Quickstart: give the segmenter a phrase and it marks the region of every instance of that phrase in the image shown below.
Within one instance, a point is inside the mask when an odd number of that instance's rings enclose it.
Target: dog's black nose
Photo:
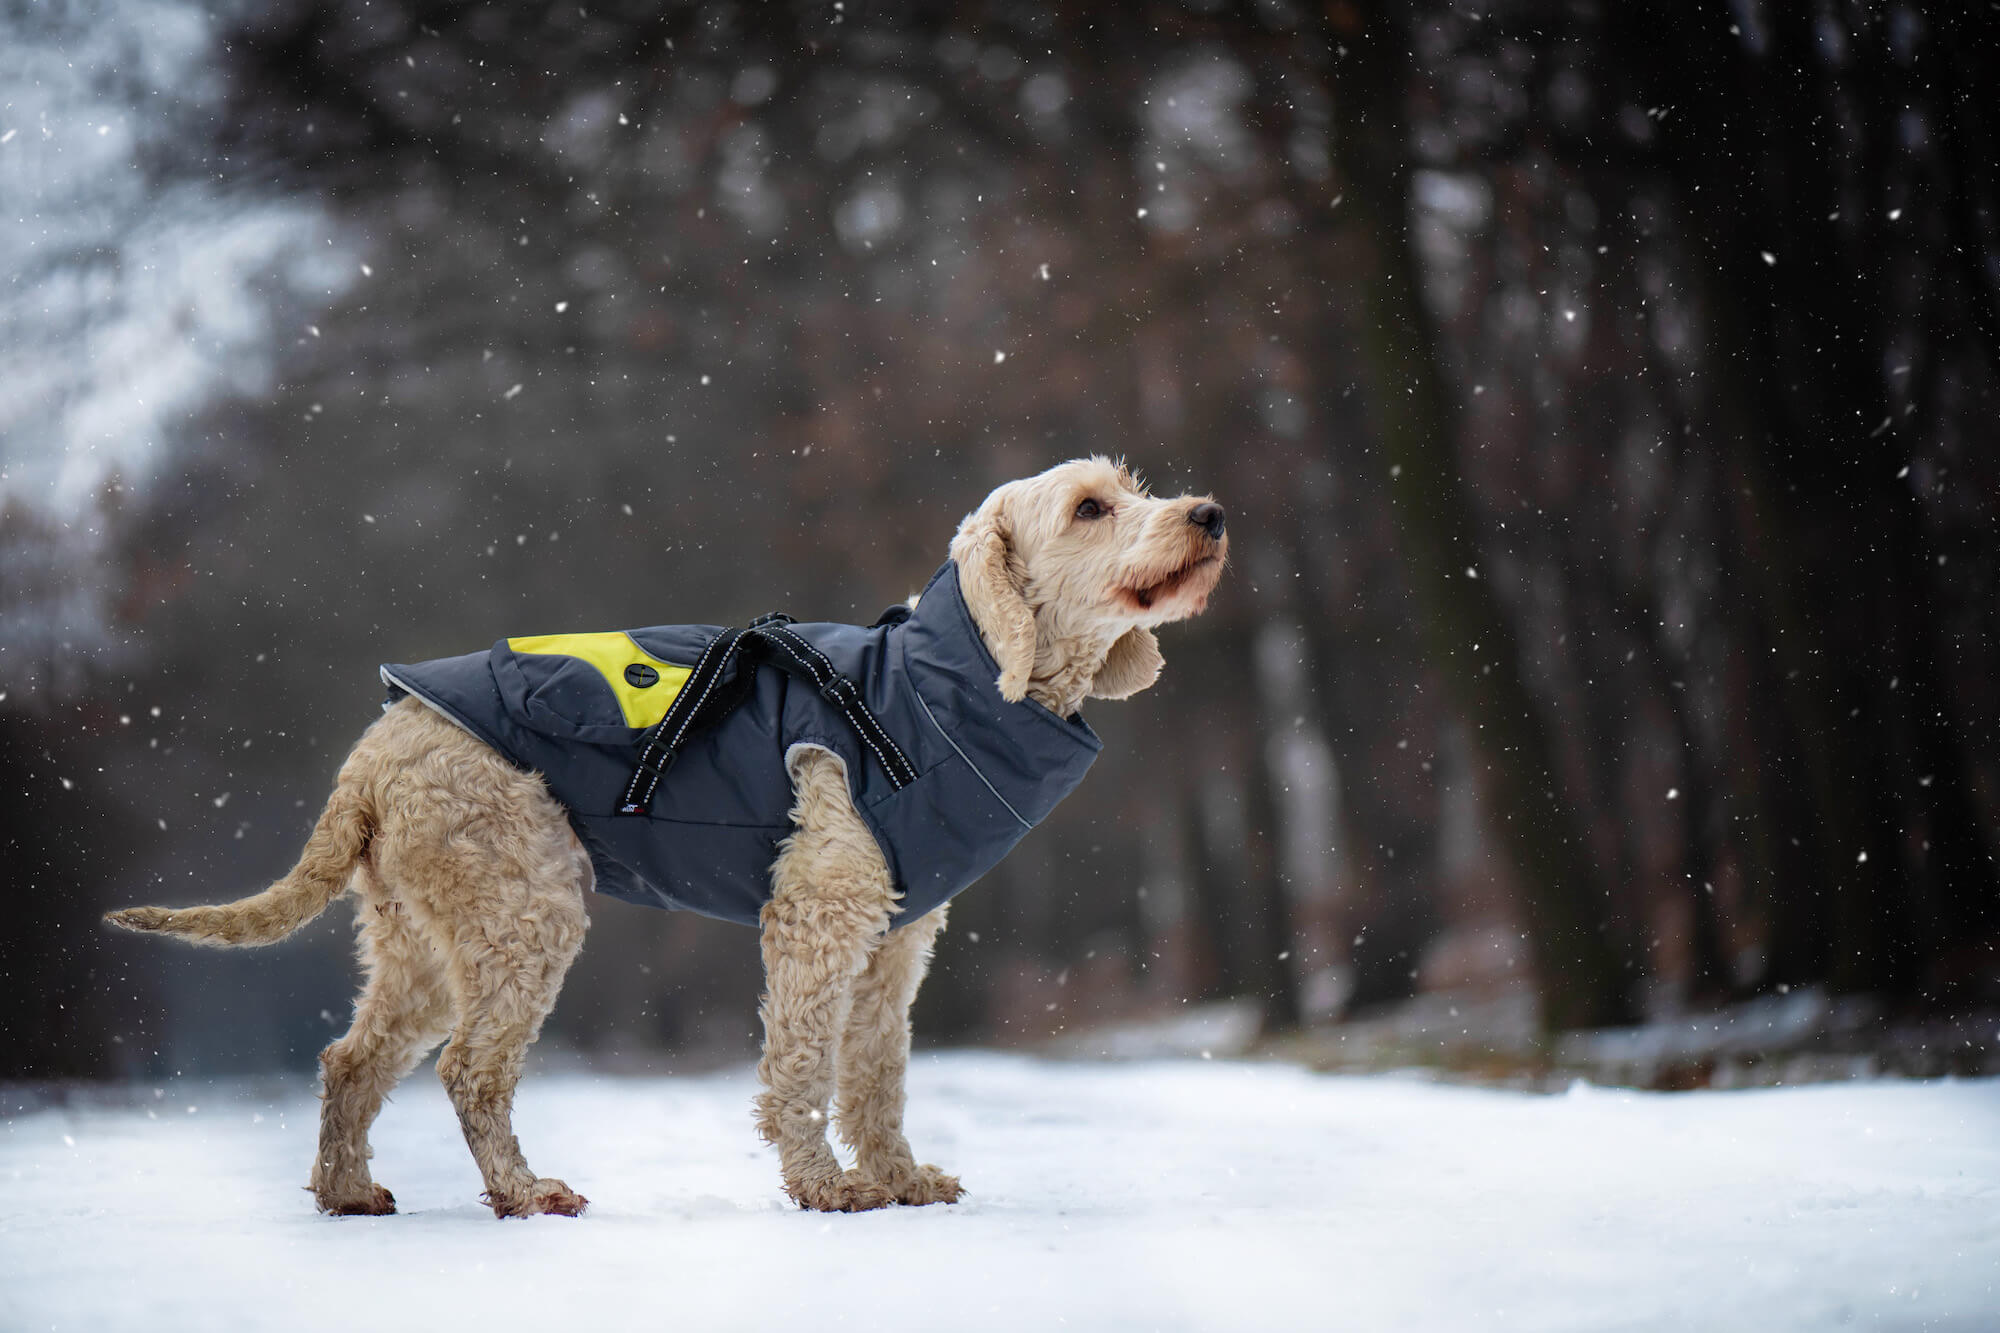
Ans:
[[[1189,512],[1189,522],[1200,527],[1213,539],[1221,538],[1225,530],[1226,513],[1222,506],[1213,502],[1204,502]]]

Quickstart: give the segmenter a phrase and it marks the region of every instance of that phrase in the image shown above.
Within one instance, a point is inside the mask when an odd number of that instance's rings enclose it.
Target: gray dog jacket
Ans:
[[[628,901],[754,925],[771,894],[770,872],[779,841],[790,833],[792,790],[785,759],[796,746],[820,746],[843,759],[854,806],[875,835],[900,896],[897,926],[914,920],[955,896],[996,863],[1082,781],[1102,744],[1079,714],[1064,719],[1031,699],[1009,703],[996,688],[999,671],[964,602],[955,565],[948,562],[932,577],[914,611],[898,606],[870,627],[769,617],[743,631],[695,624],[501,640],[486,652],[380,669],[389,704],[412,695],[523,768],[541,775],[591,857],[598,890]]]

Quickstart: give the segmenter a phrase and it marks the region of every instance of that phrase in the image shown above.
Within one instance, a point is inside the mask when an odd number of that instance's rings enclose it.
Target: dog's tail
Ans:
[[[377,823],[360,766],[351,760],[343,768],[335,788],[294,869],[262,892],[228,904],[184,908],[136,907],[105,914],[104,921],[134,931],[167,933],[212,946],[246,946],[270,944],[286,937],[319,915],[344,890],[354,867],[366,850]]]

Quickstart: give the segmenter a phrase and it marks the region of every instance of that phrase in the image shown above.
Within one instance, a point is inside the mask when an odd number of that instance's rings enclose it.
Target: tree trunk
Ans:
[[[1830,979],[1840,989],[1912,993],[1922,980],[1915,956],[1925,898],[1977,920],[1991,912],[1996,880],[1977,838],[1962,744],[1941,721],[1949,712],[1929,638],[1936,629],[1923,513],[1897,474],[1907,448],[1897,440],[1884,379],[1890,332],[1884,321],[1885,210],[1869,199],[1857,219],[1833,156],[1854,144],[1828,125],[1832,105],[1856,117],[1864,188],[1882,185],[1885,128],[1899,115],[1872,32],[1851,35],[1856,50],[1836,79],[1807,10],[1774,8],[1766,50],[1754,52],[1732,30],[1734,12],[1719,4],[1686,9],[1635,4],[1607,10],[1612,54],[1640,99],[1671,96],[1676,111],[1661,123],[1665,158],[1699,253],[1691,275],[1711,318],[1712,377],[1729,419],[1743,424],[1735,446],[1763,557],[1752,564],[1777,661],[1778,689],[1810,774],[1812,818],[1804,830],[1832,893]],[[1927,811],[1952,845],[1948,855],[1914,858],[1907,830]],[[1921,752],[1932,782],[1919,798],[1895,788],[1897,758]],[[1897,702],[1899,657],[1921,697],[1907,710]]]
[[[1573,815],[1557,788],[1552,751],[1522,676],[1514,636],[1481,566],[1481,550],[1455,447],[1454,424],[1427,311],[1423,307],[1409,225],[1410,152],[1404,109],[1411,69],[1408,33],[1379,2],[1345,9],[1366,17],[1340,36],[1348,49],[1334,64],[1336,150],[1349,212],[1374,249],[1364,281],[1366,319],[1362,351],[1372,378],[1375,412],[1405,557],[1422,611],[1433,658],[1446,675],[1484,770],[1482,785],[1494,831],[1509,853],[1533,957],[1545,1024],[1554,1030],[1619,1023],[1631,1017],[1622,977],[1603,927],[1600,898]]]

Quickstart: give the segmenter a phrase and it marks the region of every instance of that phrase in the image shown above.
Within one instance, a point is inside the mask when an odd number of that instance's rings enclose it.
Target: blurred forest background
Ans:
[[[108,936],[95,920],[110,905],[217,901],[256,889],[291,864],[347,747],[377,711],[376,665],[474,650],[503,635],[790,613],[862,621],[924,583],[957,521],[996,483],[1090,451],[1123,455],[1161,490],[1210,489],[1227,505],[1238,557],[1207,617],[1168,631],[1162,684],[1089,713],[1108,749],[1082,790],[960,905],[916,1014],[925,1039],[1018,1043],[1170,1018],[1222,999],[1247,1026],[1330,1059],[1384,1014],[1432,1014],[1401,1049],[1551,1052],[1550,1032],[1783,1028],[1907,1034],[1925,1072],[1990,1063],[1994,1030],[1936,1026],[2000,1006],[2000,454],[1994,446],[2000,363],[2000,12],[1896,0],[1332,3],[462,3],[455,0],[10,0],[0,12],[0,738],[3,790],[0,1077],[131,1076],[309,1066],[353,996],[345,908],[285,947],[227,956]],[[600,1065],[735,1057],[751,1049],[758,956],[749,931],[598,899],[593,936],[544,1039]]]

